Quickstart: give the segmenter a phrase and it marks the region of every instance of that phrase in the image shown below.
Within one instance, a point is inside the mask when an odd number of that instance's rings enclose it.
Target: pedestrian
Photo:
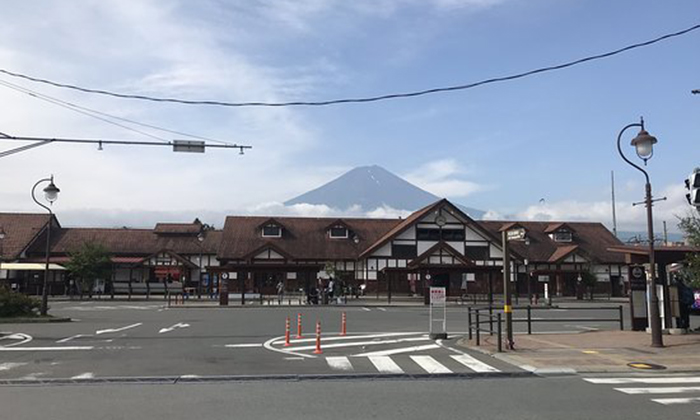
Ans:
[[[690,329],[690,314],[691,308],[694,302],[694,291],[684,283],[682,279],[678,278],[677,283],[680,316],[678,320],[677,326],[682,329]]]
[[[277,293],[278,299],[278,305],[281,305],[284,297],[284,284],[282,280],[279,280],[276,286]]]
[[[334,289],[335,283],[333,279],[331,278],[328,283],[328,296],[332,301],[334,294]]]

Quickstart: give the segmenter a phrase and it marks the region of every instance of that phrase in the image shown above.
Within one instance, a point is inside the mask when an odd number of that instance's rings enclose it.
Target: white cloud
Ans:
[[[435,161],[428,162],[411,172],[405,175],[405,179],[425,190],[441,197],[454,198],[460,198],[467,197],[486,188],[482,185],[462,178],[470,172],[465,169],[455,159],[443,159]]]

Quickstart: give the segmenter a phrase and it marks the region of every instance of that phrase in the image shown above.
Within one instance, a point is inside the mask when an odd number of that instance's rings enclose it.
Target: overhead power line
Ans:
[[[189,100],[185,99],[120,93],[101,89],[86,88],[77,85],[57,82],[48,79],[40,78],[0,68],[0,72],[6,75],[56,87],[70,89],[87,93],[97,94],[126,99],[132,99],[155,102],[175,103],[189,105],[203,105],[229,107],[281,107],[304,106],[322,106],[353,103],[366,103],[394,99],[408,98],[446,92],[465,90],[488,84],[514,80],[538,74],[563,69],[584,63],[614,56],[632,50],[644,47],[672,38],[684,35],[700,28],[700,23],[676,32],[670,33],[645,41],[607,52],[582,58],[556,65],[549,66],[511,75],[487,79],[467,84],[434,88],[416,91],[355,98],[346,98],[318,101],[261,102],[232,102],[213,100]]]
[[[125,122],[131,124],[177,135],[187,137],[224,144],[230,144],[232,143],[170,129],[154,125],[145,123],[122,117],[117,116],[82,106],[37,92],[15,84],[0,79],[0,85],[25,94],[36,99],[42,100],[75,112],[91,117],[109,124],[165,142],[169,141],[168,139],[151,134],[110,120],[111,119]]]

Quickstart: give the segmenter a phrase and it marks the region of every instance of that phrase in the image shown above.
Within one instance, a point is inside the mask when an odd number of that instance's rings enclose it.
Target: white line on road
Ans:
[[[22,333],[14,333],[0,338],[1,339],[22,340],[22,341],[17,342],[3,346],[6,347],[11,347],[16,346],[30,342],[33,338],[30,335]]]
[[[452,371],[442,364],[430,356],[420,355],[416,355],[414,356],[410,356],[410,358],[428,373],[452,373]]]
[[[20,362],[8,362],[4,363],[0,363],[0,371],[6,371],[12,369],[16,367],[19,367],[27,364],[28,363]]]
[[[385,356],[374,356],[369,358],[370,362],[374,365],[376,369],[382,373],[395,373],[400,374],[405,372],[389,357]]]
[[[98,330],[94,333],[97,335],[102,335],[100,334],[119,332],[138,327],[139,326],[143,324],[141,323],[136,323],[124,327],[118,328],[99,330]]]
[[[91,346],[62,346],[57,347],[0,347],[0,351],[61,351],[84,350],[91,350],[95,347]]]
[[[86,372],[72,377],[69,379],[91,379],[95,377],[94,373],[90,372]]]
[[[429,340],[429,337],[411,337],[413,338],[408,338],[385,340],[362,341],[360,342],[336,343],[328,344],[323,345],[323,339],[322,342],[322,348],[338,348],[345,347],[366,346],[375,345],[392,344],[404,342],[418,341],[422,341]],[[292,347],[291,349],[295,351],[299,351],[315,349],[316,348],[315,344],[310,346]]]
[[[224,347],[229,348],[246,348],[261,347],[264,345],[261,343],[244,343],[242,344],[228,344],[224,345]]]
[[[70,341],[77,338],[84,337],[88,337],[93,335],[89,334],[86,334],[88,335],[82,334],[76,334],[76,335],[64,338],[56,341],[56,343],[62,343]]]
[[[477,359],[470,355],[466,354],[462,354],[458,355],[451,355],[450,357],[467,367],[477,372],[499,372],[499,370]]]
[[[326,362],[332,369],[344,371],[352,371],[353,367],[348,358],[343,356],[339,357],[326,357]]]
[[[159,334],[170,332],[178,328],[186,328],[190,326],[189,324],[185,323],[178,323],[171,326],[172,327],[163,328],[159,330]]]
[[[441,347],[436,344],[427,344],[429,345],[416,346],[393,349],[371,352],[369,352],[353,355],[353,357],[365,357],[384,356],[388,356],[397,354],[414,352],[435,349]]]
[[[700,402],[700,397],[693,397],[691,398],[668,398],[654,399],[650,400],[664,405],[677,404],[684,404],[691,403]]]
[[[306,358],[317,358],[313,355],[309,355],[301,353],[297,353],[289,350],[276,348],[271,344],[283,337],[275,337],[263,343],[263,347],[268,350],[288,355],[293,355]]]
[[[371,309],[366,307],[362,307],[362,309],[365,311],[369,311],[367,312],[371,311]]]
[[[700,386],[693,386],[691,387],[655,387],[649,388],[615,388],[615,390],[628,394],[648,394],[683,393],[696,392],[700,391]]]
[[[373,338],[379,338],[401,336],[409,335],[426,334],[421,332],[401,332],[399,333],[381,333],[373,334],[357,335],[339,336],[327,337],[323,337],[323,342],[329,341],[344,340],[364,339]],[[308,342],[315,342],[316,338],[314,338],[290,340],[293,345],[294,344]],[[284,344],[284,340],[279,340],[272,343],[272,344],[277,345]]]
[[[378,310],[384,312],[388,311],[387,310],[386,308],[381,307],[377,307]]]
[[[678,376],[680,377],[630,377],[608,378],[584,378],[585,381],[595,384],[629,384],[633,383],[656,384],[690,383],[700,383],[700,377],[692,377],[688,376],[684,377]]]

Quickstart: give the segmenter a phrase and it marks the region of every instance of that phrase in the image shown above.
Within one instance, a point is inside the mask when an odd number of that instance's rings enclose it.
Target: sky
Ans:
[[[242,156],[233,150],[212,149],[203,154],[174,154],[166,147],[134,147],[51,144],[0,159],[0,211],[41,211],[29,196],[34,182],[53,173],[62,194],[53,206],[63,226],[150,226],[157,221],[192,221],[196,216],[221,228],[225,214],[260,214],[331,215],[347,211],[319,206],[283,207],[282,202],[324,183],[357,166],[377,164],[435,194],[487,212],[487,217],[532,220],[592,220],[611,226],[610,176],[615,171],[618,230],[644,230],[645,208],[630,203],[644,199],[644,177],[620,159],[614,146],[620,129],[644,116],[648,131],[660,140],[648,165],[655,196],[669,198],[654,205],[656,229],[664,219],[674,232],[678,217],[687,213],[683,180],[700,162],[700,96],[689,92],[700,87],[700,30],[650,46],[568,69],[462,91],[366,104],[284,108],[229,108],[152,103],[80,93],[0,75],[0,83],[10,83],[56,99],[120,117],[223,141],[254,146]],[[700,23],[700,2],[679,0],[672,4],[647,0],[591,1],[561,0],[245,0],[130,0],[18,1],[0,0],[4,20],[0,28],[0,65],[2,69],[66,83],[133,94],[227,101],[308,101],[368,96],[463,84],[565,62],[641,42]],[[0,85],[0,132],[21,136],[154,140]],[[637,133],[628,129],[623,136],[623,148],[637,161],[629,142]],[[184,137],[133,127],[168,140]],[[20,145],[0,139],[0,151]]]

